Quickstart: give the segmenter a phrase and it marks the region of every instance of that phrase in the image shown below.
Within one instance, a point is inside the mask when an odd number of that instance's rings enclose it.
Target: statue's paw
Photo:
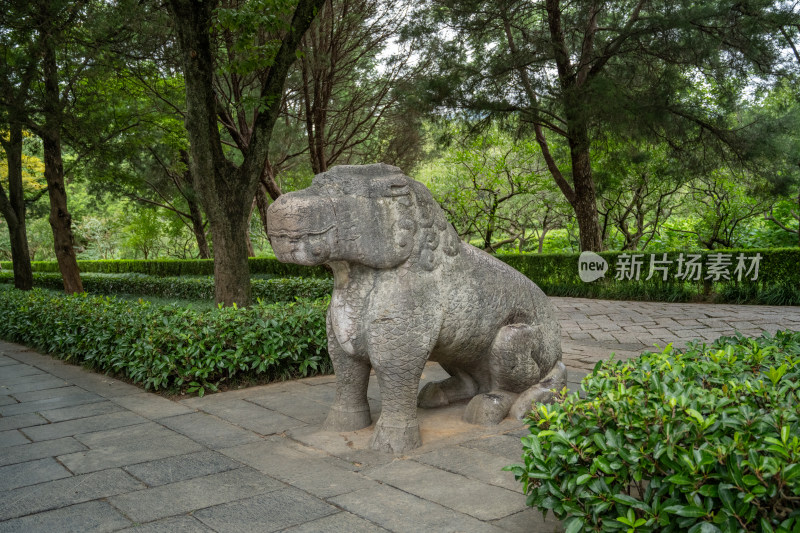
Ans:
[[[330,431],[355,431],[366,427],[371,424],[371,417],[368,403],[363,405],[350,407],[342,407],[332,406],[323,425],[323,430]]]
[[[421,439],[419,426],[417,421],[410,422],[406,424],[395,424],[383,423],[380,419],[374,430],[370,443],[370,448],[377,451],[399,454],[416,448],[421,445]]]
[[[523,419],[532,409],[532,403],[551,403],[555,397],[556,392],[560,391],[566,386],[567,376],[567,370],[563,362],[558,361],[548,375],[538,383],[521,393],[512,406],[510,412],[511,416],[518,419]]]
[[[464,421],[472,424],[483,425],[494,425],[498,424],[507,416],[516,397],[515,394],[500,390],[474,396],[467,406],[463,416]]]
[[[448,397],[437,382],[433,382],[425,385],[419,393],[417,403],[418,407],[425,408],[432,408],[445,406],[449,404]]]

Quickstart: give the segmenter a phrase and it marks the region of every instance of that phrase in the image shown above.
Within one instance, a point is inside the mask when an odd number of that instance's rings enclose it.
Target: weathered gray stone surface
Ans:
[[[260,441],[259,437],[252,432],[208,414],[204,413],[191,413],[162,419],[161,423],[173,430],[186,436],[212,449],[220,449]]]
[[[364,472],[367,476],[417,496],[482,520],[492,520],[501,518],[522,510],[526,508],[524,500],[516,493],[500,487],[488,484],[411,460],[399,460]],[[440,490],[441,485],[450,488],[444,491]]]
[[[173,517],[154,521],[121,530],[121,532],[130,533],[212,533],[214,531],[203,524],[203,523],[188,515]]]
[[[331,501],[342,508],[369,520],[388,530],[397,532],[420,531],[434,531],[444,533],[499,533],[504,530],[492,525],[478,520],[472,517],[387,485],[382,485],[374,489],[365,489],[335,497]]]
[[[242,464],[219,453],[211,451],[201,451],[194,453],[166,458],[125,467],[124,470],[151,487],[163,485],[206,476],[240,468]]]
[[[145,423],[148,420],[128,411],[121,411],[108,414],[99,415],[25,428],[22,432],[33,441],[49,440],[97,431],[106,430]]]
[[[90,448],[86,451],[58,456],[59,460],[74,473],[84,473],[125,466],[201,450],[202,446],[186,437],[154,423],[138,425],[109,430],[76,435],[75,439]]]
[[[110,401],[100,401],[89,404],[73,407],[63,407],[42,411],[37,413],[52,423],[114,413],[127,410],[125,408]]]
[[[284,533],[385,533],[387,530],[347,512],[340,512],[336,514],[326,516],[322,518],[306,522],[300,525],[286,529]]]
[[[49,483],[22,487],[5,492],[0,503],[0,521],[58,508],[137,490],[143,488],[142,484],[126,473],[118,469],[111,469],[100,472],[61,479]]]
[[[136,522],[145,522],[194,511],[208,507],[281,489],[284,485],[249,468],[241,468],[212,475],[196,478],[120,495],[109,499],[110,503]]]
[[[50,397],[33,401],[23,402],[4,406],[0,406],[0,413],[3,417],[21,414],[39,412],[53,408],[57,406],[61,407],[82,405],[103,400],[102,398],[91,392],[80,390],[77,391],[73,390],[60,395],[56,394]]]
[[[91,501],[84,503],[27,516],[4,522],[0,522],[0,533],[63,532],[103,533],[116,531],[132,523],[106,502],[98,501]]]
[[[355,431],[372,423],[367,397],[370,368],[374,369],[380,384],[382,408],[370,442],[373,449],[400,453],[422,445],[416,407],[437,407],[472,398],[466,417],[472,423],[496,424],[512,411],[519,419],[529,410],[531,399],[548,400],[550,388],[562,388],[566,380],[566,370],[561,361],[560,330],[553,307],[535,284],[506,264],[461,241],[426,187],[402,174],[399,168],[382,165],[336,167],[315,177],[309,188],[282,196],[269,207],[269,235],[278,260],[306,265],[328,264],[335,274],[334,290],[328,313],[328,347],[337,377],[337,394],[324,426],[335,431]],[[437,361],[451,377],[417,390],[426,361]],[[513,403],[522,392],[519,405]]]
[[[125,395],[111,399],[113,402],[148,419],[156,419],[184,414],[193,412],[192,410],[169,400],[156,395],[140,392],[136,394]]]
[[[73,475],[51,457],[47,457],[37,460],[0,467],[0,491],[6,491],[26,486],[68,477]]]
[[[5,449],[0,455],[0,466],[13,464],[30,461],[42,458],[54,456],[60,453],[69,453],[87,449],[86,447],[72,437],[66,437],[66,438],[20,445]]]
[[[310,520],[336,513],[338,509],[297,489],[286,488],[194,512],[195,517],[219,533],[238,533],[243,532],[264,533],[276,531]]]
[[[374,486],[375,483],[353,472],[347,463],[324,455],[314,450],[304,451],[288,443],[268,441],[223,450],[226,455],[281,481],[304,490],[313,495],[325,498]]]
[[[11,430],[0,432],[0,449],[8,447],[20,445],[27,444],[31,441],[23,435],[20,431],[15,429]]]

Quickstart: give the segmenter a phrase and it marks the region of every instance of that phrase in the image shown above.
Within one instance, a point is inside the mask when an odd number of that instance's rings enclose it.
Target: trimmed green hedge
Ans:
[[[92,294],[114,295],[120,294],[143,295],[168,298],[214,300],[214,280],[210,277],[201,278],[193,277],[162,277],[142,275],[118,275],[89,273],[81,275],[85,291]],[[292,301],[297,298],[306,299],[316,299],[328,296],[332,291],[333,282],[331,278],[315,278],[292,277],[277,279],[251,279],[251,287],[253,299],[260,299],[263,303]],[[35,287],[59,290],[63,290],[63,283],[60,273],[37,272],[33,274]],[[13,272],[0,272],[0,283],[13,283]]]
[[[667,271],[667,280],[663,281],[659,271],[648,281],[651,254],[657,260],[663,259],[663,253],[627,252],[603,252],[598,254],[608,262],[609,270],[602,279],[587,283],[581,281],[578,272],[578,254],[499,254],[498,258],[514,267],[538,284],[547,295],[558,296],[660,301],[685,301],[708,300],[733,303],[753,303],[775,305],[800,305],[800,248],[780,248],[776,249],[743,249],[687,252],[675,251],[667,253],[667,259],[672,262]],[[157,276],[213,275],[213,262],[209,260],[110,260],[106,261],[78,261],[82,273],[138,273]],[[728,254],[732,263],[728,269],[732,275],[736,266],[738,254],[743,254],[749,258],[761,254],[757,281],[736,281],[733,275],[730,280],[705,280],[707,264],[719,253]],[[273,258],[250,258],[251,274],[273,275],[278,277],[293,276],[330,278],[330,273],[323,267],[310,267],[281,263]],[[698,254],[704,269],[700,281],[683,281],[675,278],[678,267],[677,258],[681,255]],[[617,281],[615,267],[623,255],[640,254],[642,264],[639,279]],[[59,272],[55,262],[33,262],[35,272]],[[3,269],[11,269],[11,262],[1,262]]]
[[[680,352],[669,346],[661,353],[647,353],[628,361],[601,361],[582,383],[585,399],[574,393],[559,399],[553,406],[538,405],[528,417],[531,435],[523,438],[524,464],[508,467],[523,484],[528,503],[565,521],[567,533],[590,531],[680,532],[725,532],[748,531],[792,533],[800,529],[800,332],[778,332],[775,336],[722,338],[710,346],[695,344]]]
[[[582,282],[579,276],[578,265],[579,254],[501,254],[496,257],[520,271],[540,286],[547,295],[598,298],[667,301],[711,300],[734,303],[755,303],[777,305],[800,305],[800,248],[779,248],[775,249],[744,249],[684,252],[679,251],[667,252],[667,260],[672,262],[667,271],[667,280],[663,281],[661,272],[656,270],[652,279],[648,279],[651,254],[658,261],[663,259],[663,252],[654,253],[638,252],[603,252],[598,254],[608,262],[609,268],[604,277],[592,282]],[[700,281],[682,281],[675,278],[678,266],[677,259],[681,253],[701,255],[700,261],[704,266]],[[616,280],[615,266],[624,254],[642,254],[640,280]],[[736,281],[733,275],[739,254],[749,257],[761,254],[757,281]],[[705,265],[719,253],[731,255],[730,280],[705,280],[707,271]]]
[[[114,371],[149,389],[204,393],[234,379],[244,378],[271,381],[333,371],[327,352],[326,319],[327,300],[255,305],[245,309],[230,307],[199,311],[173,306],[156,306],[104,297],[55,295],[38,289],[24,291],[3,287],[0,291],[0,338],[24,344],[71,362],[83,364],[101,371]]]
[[[214,271],[213,260],[182,260],[159,259],[155,260],[87,260],[77,261],[81,273],[101,273],[116,274],[135,273],[158,276],[213,275]],[[249,258],[250,274],[265,274],[280,277],[292,276],[315,277],[327,277],[331,276],[330,272],[323,267],[309,267],[281,262],[274,258],[264,257],[260,258]],[[34,261],[32,265],[33,272],[60,272],[56,261]],[[2,269],[12,269],[12,263],[8,261],[0,262]]]

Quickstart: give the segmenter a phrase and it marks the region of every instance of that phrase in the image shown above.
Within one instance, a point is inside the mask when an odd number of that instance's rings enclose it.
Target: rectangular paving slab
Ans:
[[[42,370],[26,364],[12,364],[3,366],[0,375],[0,384],[4,385],[13,383],[18,378],[26,376],[41,375],[45,374]]]
[[[175,402],[151,393],[139,392],[140,393],[118,397],[112,399],[113,402],[142,416],[151,419],[156,419],[194,412],[194,410]]]
[[[224,421],[213,415],[201,412],[195,412],[187,414],[161,419],[160,423],[212,449],[217,449],[230,447],[262,440],[259,436],[252,432]]]
[[[62,455],[57,458],[74,473],[91,472],[108,468],[126,466],[167,457],[203,450],[201,445],[185,437],[153,423],[79,435],[74,437],[90,449],[83,452]]]
[[[40,411],[39,414],[51,422],[58,422],[118,412],[125,410],[124,408],[108,400],[72,407],[67,407]]]
[[[84,445],[71,437],[67,437],[60,439],[26,444],[5,449],[0,456],[0,466],[26,462],[42,458],[55,456],[87,449]]]
[[[461,446],[485,451],[503,457],[511,463],[518,463],[522,461],[522,457],[523,449],[521,440],[519,436],[507,434],[496,435],[475,439],[461,444]],[[522,432],[528,432],[525,428]]]
[[[71,531],[85,533],[102,533],[116,531],[127,526],[132,523],[107,503],[102,501],[89,502],[31,515],[0,523],[0,531],[6,533],[17,532],[21,533],[40,532]]]
[[[49,422],[37,413],[25,413],[27,414],[16,415],[0,418],[0,431],[4,431],[12,429],[17,429],[44,424]]]
[[[386,533],[387,530],[367,520],[360,518],[349,512],[340,512],[336,514],[330,515],[295,526],[284,530],[285,533]]]
[[[564,533],[564,528],[562,524],[551,512],[545,518],[537,509],[529,508],[525,510],[505,518],[493,522],[491,523],[510,533]]]
[[[279,490],[205,509],[192,513],[195,517],[219,533],[238,533],[243,532],[264,533],[277,531],[310,520],[337,513],[338,509],[306,493],[293,488],[284,488]]]
[[[214,451],[201,451],[194,453],[176,456],[125,467],[125,470],[151,487],[172,483],[241,468],[242,464]]]
[[[67,506],[88,501],[133,491],[145,486],[120,469],[111,469],[100,472],[66,478],[16,489],[6,492],[0,503],[0,521]]]
[[[123,411],[115,413],[93,416],[27,428],[22,431],[34,441],[49,440],[69,436],[146,423],[146,419],[127,411]]]
[[[81,390],[76,391],[72,390],[63,396],[54,397],[4,406],[0,406],[0,414],[4,417],[27,413],[41,412],[45,410],[76,406],[94,402],[101,401],[101,397],[93,393]]]
[[[73,475],[51,457],[47,457],[42,459],[0,467],[0,491],[6,491],[21,487],[64,478]]]
[[[68,382],[60,378],[47,374],[37,374],[21,379],[15,379],[13,383],[5,384],[0,388],[4,393],[11,394],[15,394],[34,391],[61,388],[67,386]],[[3,370],[0,370],[1,375]]]
[[[283,432],[289,429],[305,425],[304,422],[240,399],[234,399],[211,403],[203,406],[203,411],[213,414],[235,425],[263,435],[269,435]]]
[[[74,395],[79,395],[86,392],[84,389],[71,385],[65,384],[60,387],[35,390],[23,392],[12,392],[13,396],[20,402],[27,402],[46,399],[68,397]]]
[[[241,468],[234,470],[174,483],[113,497],[109,501],[135,522],[145,522],[189,512],[281,489],[285,485],[250,468]]]
[[[309,424],[321,424],[327,416],[330,404],[328,403],[321,403],[302,395],[298,392],[292,392],[276,393],[268,395],[255,397],[248,397],[247,401],[293,418]]]
[[[441,533],[499,533],[503,530],[464,514],[423,499],[386,485],[381,485],[374,488],[361,490],[331,498],[330,502],[354,514],[377,524],[390,531],[405,532],[422,532],[427,531]]]
[[[318,453],[304,453],[288,443],[266,441],[223,450],[224,454],[286,483],[304,490],[316,496],[323,498],[374,486],[375,482],[367,479],[349,469],[333,465],[332,461],[342,462]]]
[[[0,449],[25,444],[27,444],[31,441],[23,435],[19,430],[14,429],[0,432]]]
[[[517,482],[511,472],[503,471],[504,467],[512,463],[500,456],[480,450],[457,446],[447,448],[443,448],[415,457],[414,460],[449,472],[458,474],[516,492],[522,493],[522,484]]]
[[[7,395],[0,395],[0,406],[2,406],[14,404],[19,403],[14,397]]]
[[[187,515],[183,515],[150,522],[121,530],[120,533],[214,533],[212,530],[191,516]]]
[[[381,481],[417,496],[482,520],[495,520],[519,512],[525,508],[525,498],[522,494],[484,483],[410,460],[398,460],[363,472],[368,477]],[[447,486],[447,490],[441,489]]]

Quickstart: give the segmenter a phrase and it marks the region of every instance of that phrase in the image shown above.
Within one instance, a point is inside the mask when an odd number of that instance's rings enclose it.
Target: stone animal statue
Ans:
[[[520,419],[530,410],[532,401],[550,401],[553,389],[561,389],[566,383],[566,369],[561,361],[560,330],[552,304],[534,283],[506,264],[461,241],[427,188],[392,166],[381,164],[364,166],[339,166],[316,176],[309,188],[280,196],[268,209],[269,238],[278,260],[306,265],[328,264],[334,272],[334,289],[327,316],[328,349],[336,375],[336,396],[323,428],[351,432],[372,424],[366,391],[371,367],[376,372],[383,405],[370,442],[372,449],[399,453],[421,445],[417,409],[441,406],[472,398],[463,417],[470,423],[497,424],[510,413]],[[437,361],[450,377],[440,382],[427,384],[418,394],[420,376],[427,361]]]

